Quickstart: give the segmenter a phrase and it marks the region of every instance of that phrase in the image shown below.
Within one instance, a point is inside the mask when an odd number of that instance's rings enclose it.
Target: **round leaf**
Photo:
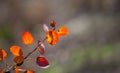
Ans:
[[[58,30],[58,35],[60,36],[64,36],[68,34],[68,28],[63,26],[61,26]]]
[[[37,65],[41,67],[42,68],[48,68],[50,66],[48,60],[44,57],[37,57],[36,61]]]
[[[14,61],[17,65],[18,66],[22,65],[24,60],[23,56],[16,56],[14,59]]]
[[[22,40],[23,44],[24,44],[28,45],[33,44],[34,40],[34,39],[31,33],[27,31],[23,32],[22,36]]]
[[[19,56],[23,55],[23,53],[20,47],[15,45],[13,46],[11,46],[10,51],[14,56]]]
[[[2,60],[7,56],[7,52],[3,49],[0,49],[0,60]]]

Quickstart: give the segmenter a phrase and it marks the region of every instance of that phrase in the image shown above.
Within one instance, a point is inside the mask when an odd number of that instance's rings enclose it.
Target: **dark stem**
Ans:
[[[47,37],[45,37],[42,42],[43,43],[46,41]]]
[[[31,54],[37,50],[38,46],[34,49],[34,50],[28,53],[24,58],[25,59],[27,59]]]

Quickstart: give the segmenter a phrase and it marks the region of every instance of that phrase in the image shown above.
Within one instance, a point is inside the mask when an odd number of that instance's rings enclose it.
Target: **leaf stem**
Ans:
[[[28,50],[27,48],[28,52],[30,52],[30,46],[28,44],[27,46]]]

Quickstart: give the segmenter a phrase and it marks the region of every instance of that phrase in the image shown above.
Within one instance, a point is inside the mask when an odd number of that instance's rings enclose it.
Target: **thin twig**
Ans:
[[[27,59],[33,52],[37,50],[38,46],[34,49],[34,50],[28,53],[24,58],[25,59]]]
[[[42,42],[43,43],[46,41],[47,37],[45,37]]]

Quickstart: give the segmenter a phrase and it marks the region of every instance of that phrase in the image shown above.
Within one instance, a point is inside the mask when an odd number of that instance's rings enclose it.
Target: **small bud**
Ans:
[[[56,25],[56,23],[53,19],[50,23],[51,28],[52,27],[55,27]]]

